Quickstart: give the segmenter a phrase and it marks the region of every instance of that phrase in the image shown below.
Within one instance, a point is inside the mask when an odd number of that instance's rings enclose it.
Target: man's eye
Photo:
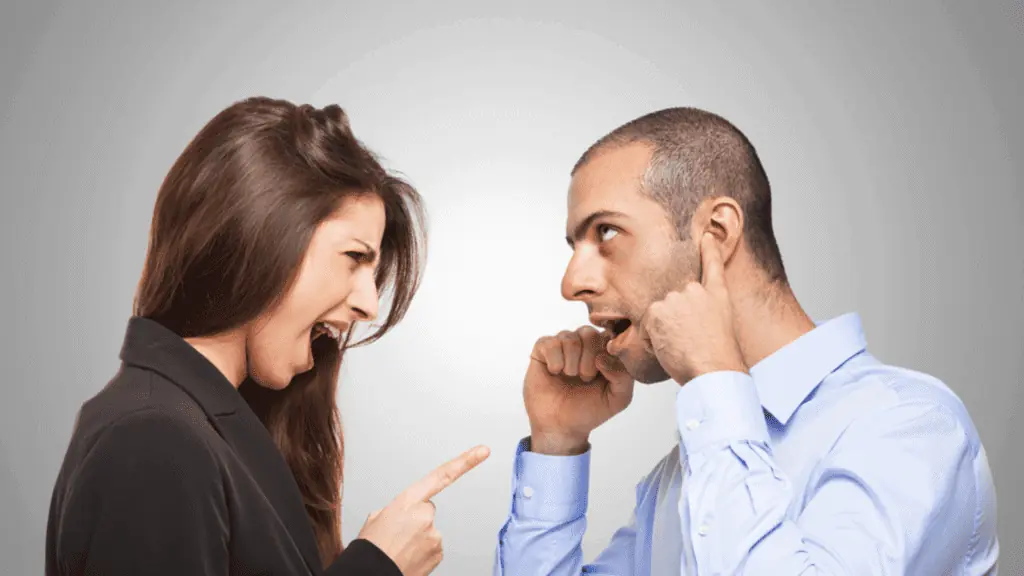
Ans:
[[[613,238],[618,234],[618,231],[611,227],[607,225],[601,224],[603,225],[598,225],[597,230],[599,238],[603,241],[607,241]]]

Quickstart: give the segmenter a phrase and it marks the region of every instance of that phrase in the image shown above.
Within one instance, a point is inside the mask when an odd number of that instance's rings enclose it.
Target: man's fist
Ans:
[[[586,452],[590,432],[627,407],[632,400],[634,381],[619,361],[604,350],[609,337],[592,326],[584,326],[574,331],[564,331],[554,336],[541,337],[535,344],[524,383],[524,400],[531,426],[531,450],[538,453],[566,455]]]

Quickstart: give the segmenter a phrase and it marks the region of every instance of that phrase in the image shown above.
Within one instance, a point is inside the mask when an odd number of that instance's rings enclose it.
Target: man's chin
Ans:
[[[671,378],[656,359],[646,354],[641,354],[637,357],[622,361],[628,373],[635,381],[644,384],[650,384],[659,383],[671,379]]]

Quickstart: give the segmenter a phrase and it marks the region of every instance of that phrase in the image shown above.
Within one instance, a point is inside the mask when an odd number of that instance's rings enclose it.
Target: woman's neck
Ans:
[[[238,332],[230,332],[213,336],[189,338],[185,338],[186,341],[216,367],[237,390],[246,375],[246,356],[244,335]]]

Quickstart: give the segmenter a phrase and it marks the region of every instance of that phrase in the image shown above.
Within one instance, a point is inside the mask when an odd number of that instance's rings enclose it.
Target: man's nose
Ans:
[[[591,298],[600,294],[604,291],[603,267],[599,258],[592,254],[584,247],[575,252],[566,269],[561,285],[562,295],[566,300],[575,301],[587,301]]]

